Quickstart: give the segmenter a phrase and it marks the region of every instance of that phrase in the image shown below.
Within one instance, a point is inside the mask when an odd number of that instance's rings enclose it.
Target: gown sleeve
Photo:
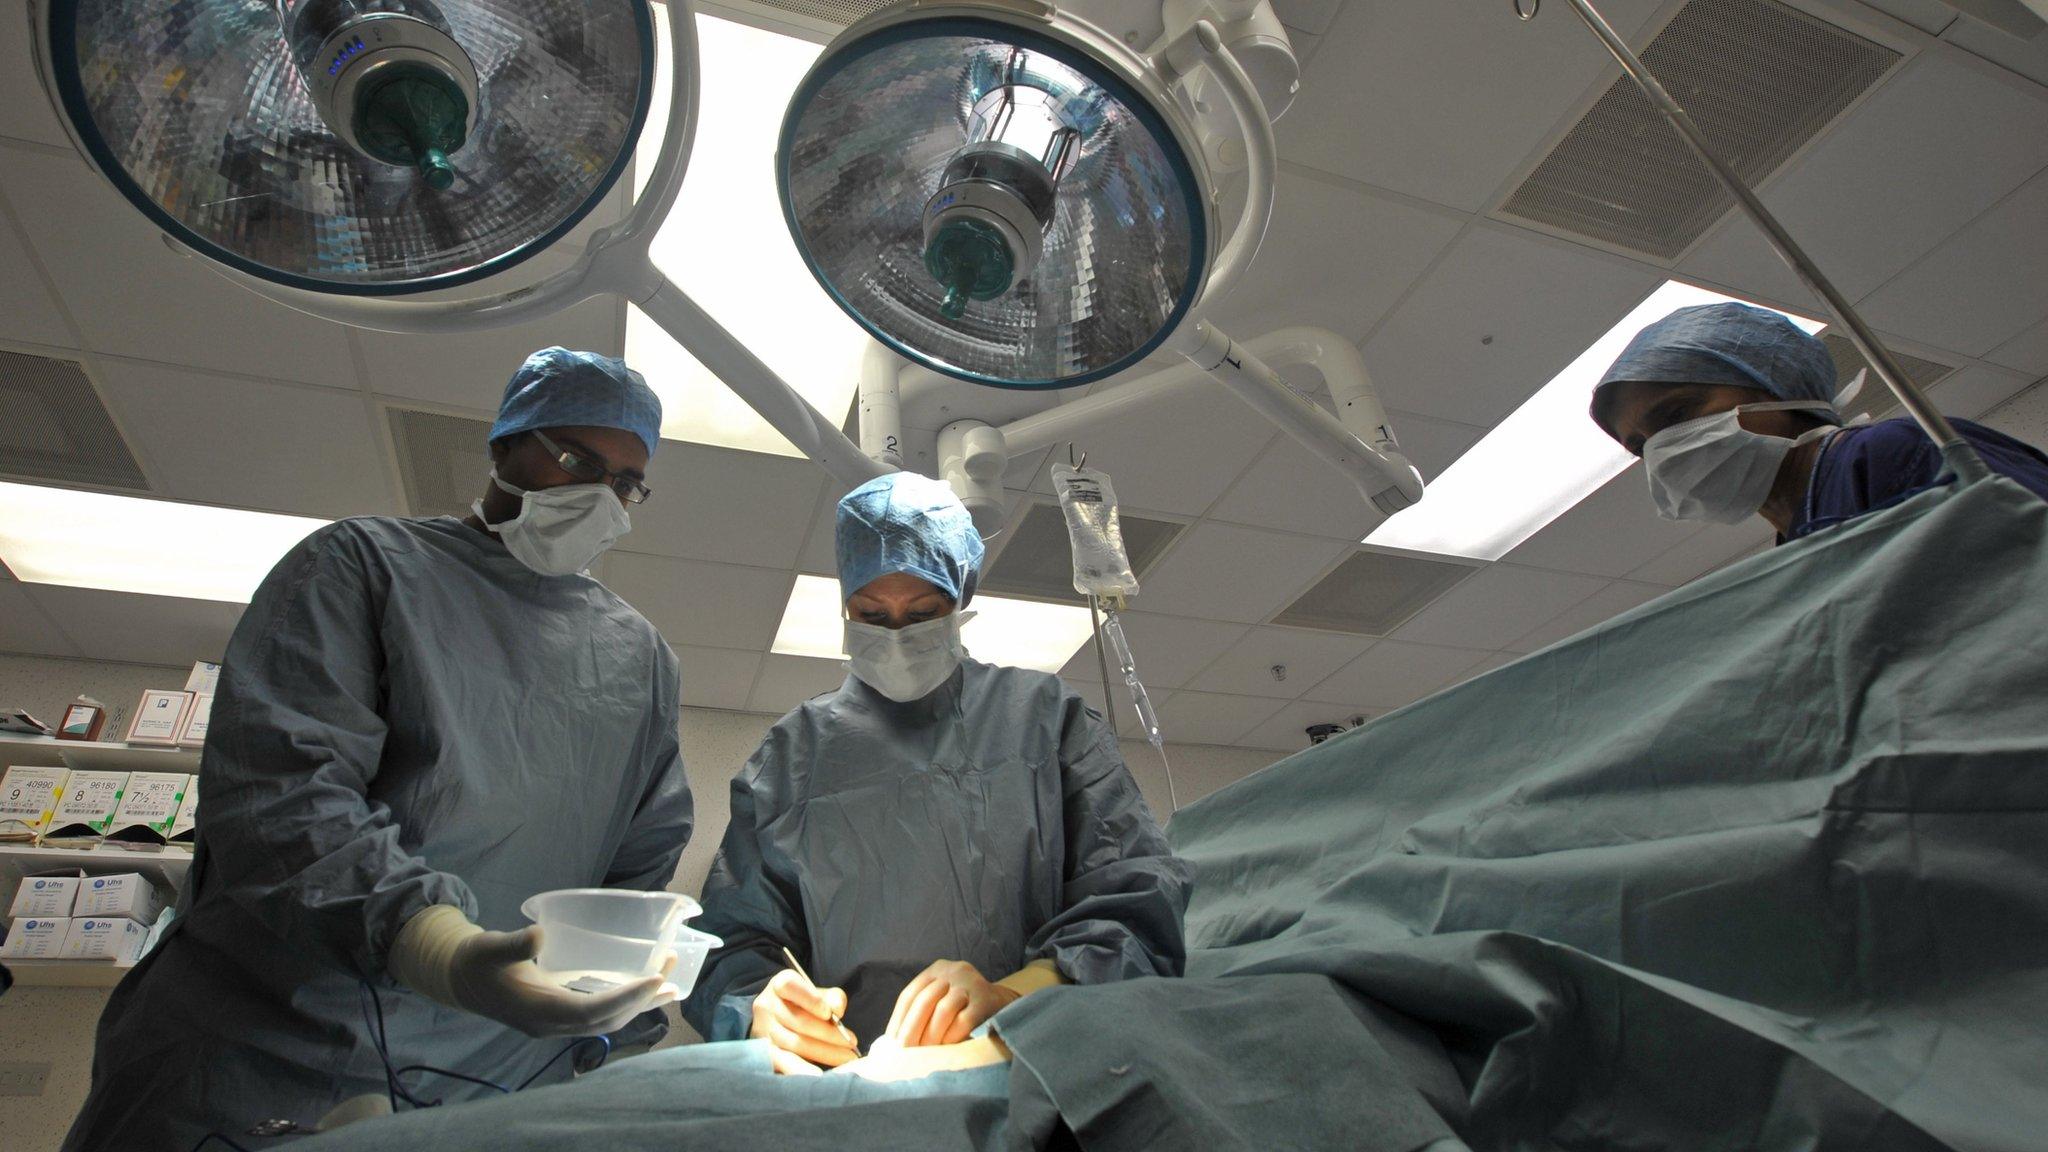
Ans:
[[[674,876],[677,862],[694,828],[694,802],[680,751],[680,676],[677,658],[667,644],[659,642],[660,674],[655,677],[646,746],[651,748],[652,766],[626,836],[613,857],[604,886],[656,891],[666,888]]]
[[[228,646],[200,776],[203,795],[198,831],[200,883],[216,887],[292,948],[312,951],[334,965],[363,977],[382,977],[387,949],[408,919],[428,906],[449,903],[474,920],[478,903],[466,883],[405,849],[390,809],[367,795],[378,773],[387,727],[379,706],[384,663],[378,623],[395,557],[364,530],[345,521],[313,534],[290,552],[263,581]]]
[[[1186,957],[1183,920],[1191,888],[1191,868],[1174,855],[1121,756],[1114,734],[1070,692],[1062,706],[1060,749],[1066,853],[1062,911],[1038,930],[1027,945],[1027,959],[1051,958],[1064,976],[1077,983],[1100,983],[1145,976],[1179,976]]]
[[[709,956],[682,1013],[707,1041],[745,1039],[752,1028],[751,1003],[771,978],[787,966],[781,950],[786,946],[802,957],[809,949],[796,879],[763,852],[762,829],[774,814],[766,809],[763,782],[787,777],[792,738],[785,722],[777,725],[731,784],[730,820],[702,893],[705,912],[695,925],[723,941]]]

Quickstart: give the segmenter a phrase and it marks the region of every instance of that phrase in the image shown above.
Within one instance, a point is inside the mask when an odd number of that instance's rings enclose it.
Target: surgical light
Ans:
[[[48,9],[38,62],[78,146],[110,182],[177,243],[256,278],[322,292],[393,294],[464,284],[510,267],[564,235],[600,202],[624,170],[650,101],[653,38],[645,3],[570,0],[35,0]]]
[[[796,245],[823,286],[872,335],[911,360],[978,383],[1026,389],[1086,383],[1129,367],[1157,348],[1197,303],[1215,254],[1208,181],[1193,128],[1148,62],[1114,38],[1081,21],[1015,22],[1015,14],[992,5],[893,8],[857,25],[825,51],[790,103],[776,160],[779,187]]]

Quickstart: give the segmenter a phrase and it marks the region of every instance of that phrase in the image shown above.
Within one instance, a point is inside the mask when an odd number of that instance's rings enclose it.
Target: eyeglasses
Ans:
[[[569,474],[584,482],[605,484],[623,501],[633,504],[644,503],[651,494],[651,490],[645,483],[626,475],[608,469],[601,464],[563,448],[542,432],[534,430],[532,434],[553,456],[556,464]]]

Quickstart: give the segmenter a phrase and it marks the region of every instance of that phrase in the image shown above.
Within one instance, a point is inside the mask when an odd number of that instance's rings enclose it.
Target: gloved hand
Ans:
[[[817,1075],[821,1067],[837,1067],[859,1059],[858,1041],[852,1031],[834,1020],[843,1017],[848,1001],[841,989],[818,989],[795,970],[786,969],[776,974],[753,1002],[750,1037],[769,1040],[775,1070],[782,1074]]]
[[[387,959],[387,968],[401,983],[437,1001],[491,1018],[533,1037],[568,1037],[600,1035],[616,1030],[644,1010],[675,1001],[675,990],[664,982],[676,959],[670,954],[660,974],[599,993],[581,993],[547,981],[532,961],[541,947],[542,931],[537,925],[517,932],[490,932],[468,921],[458,908],[438,904],[415,915],[402,929]]]
[[[987,980],[972,964],[942,959],[932,964],[903,988],[894,1007],[885,1038],[905,1048],[960,1043],[984,1022],[1025,994],[1061,981],[1051,961],[1038,961],[998,983]]]

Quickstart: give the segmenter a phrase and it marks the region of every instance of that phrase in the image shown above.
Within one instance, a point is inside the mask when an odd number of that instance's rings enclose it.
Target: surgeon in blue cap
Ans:
[[[459,1100],[493,1090],[452,1076],[385,1072],[418,1064],[503,1085],[566,1078],[574,1060],[556,1059],[575,1038],[610,1033],[672,996],[656,977],[589,994],[549,982],[533,962],[541,940],[519,909],[526,897],[553,889],[605,886],[653,890],[667,885],[693,825],[692,799],[678,749],[678,660],[649,621],[582,571],[629,526],[625,506],[646,499],[645,469],[659,441],[660,404],[643,380],[616,359],[552,347],[532,356],[512,378],[489,440],[495,471],[471,518],[347,518],[312,533],[279,563],[255,593],[227,649],[202,763],[196,851],[175,921],[113,994],[99,1024],[91,1091],[64,1148],[188,1152],[212,1131],[240,1138],[256,1123],[282,1119],[307,1130],[342,1102],[364,1096]]]
[[[1174,856],[1130,774],[1107,724],[1055,676],[967,659],[961,641],[984,550],[967,511],[945,484],[907,472],[871,480],[842,499],[837,512],[837,556],[851,674],[837,691],[809,701],[782,718],[732,784],[730,823],[704,891],[701,927],[721,938],[683,1011],[708,1040],[767,1039],[778,1070],[799,1074],[852,1062],[870,1045],[912,1047],[957,1044],[1016,998],[1056,985],[1181,974],[1185,957],[1182,921],[1189,893],[1190,869]]]
[[[1759,514],[1777,530],[1780,542],[1797,539],[1906,498],[1948,479],[1939,449],[1914,422],[1903,418],[1847,427],[1837,407],[1836,369],[1825,345],[1776,312],[1736,302],[1683,308],[1640,331],[1596,386],[1590,416],[1610,436],[1644,461],[1652,501],[1665,518],[1735,523]],[[1991,469],[2048,499],[2048,459],[2039,450],[1978,424],[1954,420]]]

